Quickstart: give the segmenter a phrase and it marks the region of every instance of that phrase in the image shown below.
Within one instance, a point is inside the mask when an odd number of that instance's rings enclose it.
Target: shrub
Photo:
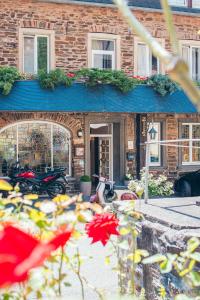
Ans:
[[[158,93],[162,96],[164,96],[168,94],[171,94],[178,90],[179,88],[178,84],[173,81],[166,75],[158,74],[160,75],[154,75],[150,77],[147,81],[147,84],[150,86]]]
[[[54,88],[62,85],[67,86],[71,86],[75,78],[75,76],[72,76],[72,73],[66,74],[65,73],[63,70],[59,69],[54,69],[56,70],[53,70],[48,73],[46,71],[42,70],[39,72],[38,79],[42,88],[49,89],[56,89]]]
[[[0,90],[3,95],[8,95],[10,92],[12,88],[15,81],[20,79],[21,78],[19,73],[17,69],[14,67],[0,67]]]
[[[148,186],[149,196],[170,196],[173,192],[173,183],[169,181],[168,180],[166,176],[162,175],[160,175],[157,177],[152,174],[149,174],[148,179]],[[144,168],[141,172],[141,180],[133,180],[129,183],[128,187],[131,191],[136,192],[137,192],[138,186],[143,188],[144,190],[145,184],[145,170]]]
[[[83,182],[91,182],[91,180],[90,176],[86,175],[84,175],[80,177],[80,181]]]

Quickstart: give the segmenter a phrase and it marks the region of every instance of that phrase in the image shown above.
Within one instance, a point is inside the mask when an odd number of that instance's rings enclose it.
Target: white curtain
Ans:
[[[147,50],[148,50],[146,45],[144,44],[139,43],[137,46],[137,75],[142,76],[146,76],[148,73],[148,67],[147,63],[148,55]]]
[[[29,73],[33,74],[34,72],[34,59],[35,61],[34,54],[34,37],[24,37],[24,71],[25,73]]]

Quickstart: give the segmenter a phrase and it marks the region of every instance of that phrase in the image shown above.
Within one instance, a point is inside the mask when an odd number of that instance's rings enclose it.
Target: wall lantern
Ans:
[[[155,140],[156,138],[157,132],[152,123],[152,126],[150,130],[148,132],[150,139],[151,140]]]
[[[78,138],[82,138],[83,136],[83,129],[81,128],[77,130],[77,136]]]

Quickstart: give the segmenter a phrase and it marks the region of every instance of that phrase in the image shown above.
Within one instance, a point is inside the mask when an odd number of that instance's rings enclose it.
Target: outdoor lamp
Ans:
[[[157,139],[156,138],[157,132],[153,125],[152,125],[151,129],[148,131],[150,139],[153,140]]]
[[[84,137],[83,136],[83,132],[82,128],[81,128],[77,130],[77,134],[78,138]]]

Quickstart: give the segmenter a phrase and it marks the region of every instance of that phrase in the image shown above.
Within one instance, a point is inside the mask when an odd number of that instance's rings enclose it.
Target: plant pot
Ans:
[[[130,182],[130,180],[124,180],[124,184],[127,188]]]
[[[80,189],[81,193],[85,196],[90,196],[91,194],[91,189],[92,183],[90,182],[80,182]]]

